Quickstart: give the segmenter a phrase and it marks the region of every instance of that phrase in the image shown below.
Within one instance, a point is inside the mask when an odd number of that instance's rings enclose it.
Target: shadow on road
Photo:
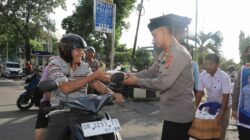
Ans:
[[[0,119],[9,118],[14,118],[21,119],[19,118],[24,117],[32,115],[36,115],[37,113],[37,109],[32,109],[34,110],[20,111],[22,110],[8,111],[4,111],[0,112]],[[0,107],[5,106],[12,106],[11,104],[9,105],[0,105]]]

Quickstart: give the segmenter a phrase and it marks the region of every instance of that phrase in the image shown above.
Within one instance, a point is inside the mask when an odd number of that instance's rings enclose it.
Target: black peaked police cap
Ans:
[[[150,23],[148,25],[149,30],[152,31],[155,29],[160,27],[163,26],[171,27],[171,25],[172,25],[170,20],[169,19],[164,17],[165,16],[160,16],[162,17],[158,17],[156,18],[150,19]]]
[[[150,18],[150,23],[148,25],[149,30],[151,31],[159,27],[163,26],[170,27],[176,30],[179,29],[183,29],[184,31],[184,28],[188,26],[191,22],[191,19],[190,18],[177,15],[173,14],[167,14],[169,15],[165,15],[151,19]]]

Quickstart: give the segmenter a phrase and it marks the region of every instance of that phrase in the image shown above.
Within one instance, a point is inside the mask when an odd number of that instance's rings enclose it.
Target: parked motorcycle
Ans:
[[[25,86],[23,87],[27,90],[19,96],[16,103],[18,108],[21,110],[27,110],[31,108],[34,105],[38,107],[40,105],[40,101],[42,97],[42,92],[39,90],[38,85],[39,82],[41,77],[40,76],[38,73],[34,73],[30,75],[29,75],[25,81]]]
[[[55,126],[55,129],[48,128],[47,136],[47,140],[51,139],[56,140],[120,140],[122,139],[119,133],[118,133],[121,129],[118,119],[112,119],[108,113],[100,114],[100,110],[105,106],[109,105],[113,105],[113,96],[110,94],[102,95],[100,96],[92,94],[89,94],[85,96],[77,99],[73,101],[61,101],[59,106],[45,108],[45,111],[51,111],[47,115],[50,119],[49,126]],[[39,87],[42,92],[46,92],[56,90],[58,86],[56,82],[52,80],[48,80],[40,83]],[[120,85],[118,83],[124,80],[124,75],[120,73],[121,74],[116,74],[110,79],[114,80],[110,83],[112,84],[111,88]]]

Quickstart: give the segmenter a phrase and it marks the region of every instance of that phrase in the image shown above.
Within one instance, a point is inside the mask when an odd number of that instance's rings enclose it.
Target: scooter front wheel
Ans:
[[[122,138],[120,134],[118,133],[120,132],[115,132],[113,133],[107,134],[99,136],[94,137],[93,140],[97,140],[95,139],[102,140],[122,140]]]
[[[29,93],[26,92],[24,93],[23,94],[18,97],[20,98],[18,98],[16,103],[18,108],[21,110],[27,110],[33,106],[34,102],[31,96],[27,94]]]

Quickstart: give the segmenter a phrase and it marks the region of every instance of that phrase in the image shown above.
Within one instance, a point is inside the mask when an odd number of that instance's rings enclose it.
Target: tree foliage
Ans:
[[[74,33],[79,35],[85,38],[88,44],[95,47],[99,54],[103,59],[105,56],[106,63],[109,62],[109,58],[111,50],[111,35],[97,32],[94,31],[93,26],[94,25],[93,20],[93,0],[81,0],[77,6],[75,12],[70,16],[64,19],[62,23],[62,28],[66,30],[66,33]],[[136,0],[113,0],[116,5],[116,35],[115,33],[116,41],[116,47],[119,46],[119,40],[121,36],[122,30],[128,27],[128,25],[125,21],[125,20],[129,15],[134,6],[134,4]]]
[[[136,50],[135,55],[134,64],[135,68],[139,71],[145,69],[146,69],[152,64],[153,60],[152,56],[151,56],[149,51],[146,49],[140,48]]]
[[[240,64],[236,64],[232,59],[227,60],[226,58],[222,57],[220,59],[220,68],[225,71],[227,72],[228,71],[228,67],[231,66],[233,66],[237,72],[238,70],[239,72],[241,65]]]
[[[197,38],[193,35],[188,38],[189,43],[188,45],[193,48],[193,54],[194,60],[198,61],[198,63],[200,66],[202,62],[204,57],[209,53],[213,53],[220,54],[220,48],[223,41],[223,37],[220,31],[214,32],[205,33],[201,31],[197,36]],[[195,49],[195,43],[197,43],[197,47]]]
[[[119,63],[118,62],[122,64],[126,64],[130,62],[131,58],[131,50],[127,50],[129,51],[117,52],[115,52],[115,63]]]
[[[241,58],[241,62],[243,62],[243,54],[245,53],[246,49],[246,48],[250,46],[250,37],[245,35],[246,34],[242,31],[241,30],[239,37],[239,50]]]
[[[55,8],[59,6],[65,7],[64,2],[66,1],[64,0],[1,0],[0,3],[0,12],[6,22],[6,24],[9,24],[20,36],[24,41],[26,53],[26,59],[30,61],[30,39],[35,39],[33,38],[37,35],[35,34],[40,30],[44,28],[54,31],[55,30],[54,21],[49,19],[49,14],[52,13]]]
[[[0,55],[1,59],[0,61],[5,61],[7,54],[12,62],[13,61],[15,60],[17,56],[17,52],[18,50],[17,46],[20,45],[22,39],[21,38],[16,29],[12,27],[12,25],[7,23],[9,22],[7,20],[1,13],[0,11]],[[8,52],[7,50],[8,47]]]
[[[44,49],[43,44],[42,43],[37,41],[38,40],[34,40],[30,39],[30,43],[32,50],[43,51]]]
[[[119,44],[121,45],[117,45],[115,55],[115,64],[119,63],[118,62],[122,64],[129,64],[131,60],[132,50],[133,49],[127,49],[125,45],[126,44]]]

